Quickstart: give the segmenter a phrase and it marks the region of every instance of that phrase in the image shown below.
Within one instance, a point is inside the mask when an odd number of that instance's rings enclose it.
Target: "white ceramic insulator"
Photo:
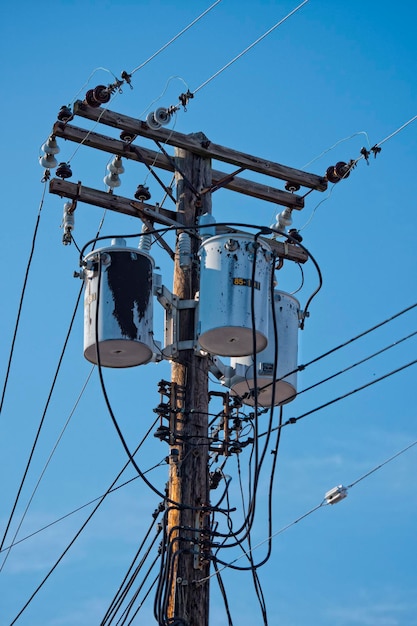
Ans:
[[[152,243],[152,239],[151,235],[147,233],[147,228],[143,223],[142,228],[142,235],[139,242],[138,248],[143,251],[148,252],[151,248]]]
[[[178,239],[179,264],[181,268],[185,268],[191,266],[191,239],[188,233],[183,232],[179,234]]]

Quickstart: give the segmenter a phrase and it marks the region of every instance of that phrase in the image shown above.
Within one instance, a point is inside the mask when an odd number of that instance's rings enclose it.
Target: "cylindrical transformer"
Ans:
[[[107,367],[120,368],[136,366],[150,361],[153,353],[153,274],[154,262],[151,256],[141,250],[125,247],[121,241],[115,240],[113,246],[91,252],[86,256],[84,312],[84,355],[90,362]]]
[[[211,237],[203,241],[199,251],[200,261],[200,280],[198,340],[202,348],[213,355],[230,356],[242,356],[261,351],[266,347],[268,330],[268,305],[270,288],[271,264],[271,251],[268,245],[263,241],[256,240],[253,235],[242,233],[228,233]]]
[[[300,304],[292,295],[276,290],[274,296],[276,333],[274,329],[274,318],[271,305],[269,309],[269,321],[268,344],[266,349],[256,355],[256,384],[258,405],[262,407],[269,407],[273,405],[281,405],[289,402],[295,398],[297,391],[298,334]],[[225,383],[232,389],[232,394],[240,396],[244,404],[254,406],[255,400],[254,359],[252,355],[247,357],[231,358],[231,365],[235,370],[234,376]],[[274,380],[274,365],[276,353],[277,357],[276,375]]]

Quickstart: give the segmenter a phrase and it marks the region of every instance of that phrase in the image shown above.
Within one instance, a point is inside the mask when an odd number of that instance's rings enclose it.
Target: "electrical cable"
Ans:
[[[215,570],[216,577],[223,601],[225,609],[228,622],[228,626],[233,626],[233,623],[227,596],[223,581],[220,573],[217,567],[216,563],[214,563],[213,566]]]
[[[5,378],[3,385],[0,403],[0,415],[2,411],[9,378],[14,351],[21,315],[29,274],[35,249],[35,248],[42,209],[43,208],[46,191],[46,182],[45,182],[42,194],[37,216],[34,231],[32,237],[32,242],[26,269],[21,293],[13,336],[9,356]]]
[[[224,71],[228,68],[266,37],[286,21],[303,6],[309,1],[305,0],[295,8],[287,15],[278,22],[245,49],[204,82],[192,92],[193,96],[204,87],[217,77]]]
[[[179,98],[185,112],[186,110],[186,106],[189,100],[194,97],[197,93],[211,82],[242,57],[264,39],[285,22],[294,14],[304,6],[309,0],[304,0],[288,14],[269,29],[248,46],[241,52],[232,59],[201,84],[192,92],[187,88],[187,92],[180,95]],[[173,105],[166,110],[178,110],[179,106],[177,105]],[[140,69],[141,66],[135,69]]]
[[[22,491],[38,440],[46,415],[52,396],[68,343],[75,319],[82,292],[82,286],[78,295],[68,331],[50,390],[48,396],[32,449],[17,494],[0,546],[0,554],[3,550],[4,543]],[[6,555],[0,568],[1,572],[8,557],[11,547],[14,545],[16,537],[35,493],[33,492],[13,539],[9,547]],[[38,228],[40,213],[42,208],[45,191],[44,189],[41,206],[38,215],[38,219],[35,230],[35,234]],[[105,218],[105,213],[104,211],[96,236],[98,237]],[[33,254],[34,246],[36,237],[33,238],[30,260]],[[28,274],[27,270],[26,274],[25,283]]]
[[[271,271],[269,290],[270,289],[271,312],[272,314],[274,337],[274,355],[273,378],[277,377],[278,359],[278,332],[275,308],[274,287],[274,272]],[[269,442],[270,435],[268,435],[265,442],[263,450],[259,458],[255,458],[255,467],[253,492],[253,510],[251,523],[248,527],[250,531],[255,516],[256,498],[256,493],[262,466],[264,462]],[[254,421],[254,437],[255,443],[254,447],[257,451],[258,433],[258,387],[256,375],[257,375],[256,351],[256,342],[254,342],[253,362],[253,383],[255,392],[254,397],[255,402]],[[272,396],[268,431],[269,433],[273,420],[276,387],[274,385],[272,389]],[[275,267],[275,258],[271,266]],[[282,419],[282,411],[281,413],[280,423]],[[252,279],[254,286],[254,275]]]
[[[301,169],[308,167],[313,163],[320,159],[326,154],[332,150],[340,144],[345,142],[361,134],[365,135],[369,148],[371,147],[367,131],[358,131],[347,137],[341,139],[315,157],[310,161],[304,165],[303,165]]]
[[[98,68],[91,73],[86,84],[88,83],[94,73],[100,69],[109,72],[116,80],[116,82],[108,87],[111,88],[111,96],[109,103],[113,101],[117,95],[121,92],[121,86],[125,81],[131,86],[131,76],[141,69],[179,38],[183,34],[186,32],[216,6],[222,0],[217,0],[212,5],[201,14],[169,41],[153,54],[148,59],[128,73],[126,72],[122,72],[122,79],[120,80],[116,78],[114,74],[105,68]],[[99,117],[84,139],[80,143],[70,157],[67,162],[69,164],[75,156],[80,148],[85,142],[88,137],[94,130],[99,123],[103,114],[108,108],[104,107]],[[113,92],[117,89],[116,93]]]
[[[304,271],[302,266],[299,262],[295,264],[299,267],[301,275],[301,282],[298,288],[290,293],[290,295],[294,296],[296,294],[303,288],[304,284]]]
[[[283,408],[281,405],[280,409],[279,426],[275,429],[271,429],[277,431],[277,435],[276,444],[274,450],[272,451],[274,456],[271,470],[269,487],[268,492],[268,519],[269,537],[272,537],[272,504],[273,486],[280,442],[280,436],[278,436],[282,429],[283,412]],[[272,551],[272,542],[269,542],[267,553],[263,560],[255,565],[253,563],[251,567],[233,568],[243,571],[257,569],[265,564],[270,558]],[[234,547],[237,545],[241,545],[241,541],[237,541],[236,543],[228,544],[223,544],[223,547]],[[235,538],[236,538],[236,533],[232,533]],[[217,536],[222,536],[221,534],[217,533]],[[220,562],[216,556],[215,559]]]
[[[61,554],[55,563],[44,577],[10,624],[8,626],[13,626],[24,612],[41,589],[60,563],[95,514],[105,499],[113,489],[117,483],[117,482],[129,464],[128,461],[123,467],[111,484],[109,488],[100,498],[97,504],[78,530],[73,538]],[[133,457],[136,454],[143,444],[149,434],[151,429],[149,429],[136,448],[133,453]]]
[[[340,349],[345,347],[350,344],[378,329],[397,318],[417,307],[417,303],[415,303],[401,310],[395,314],[387,318],[381,322],[371,327],[348,340],[327,351],[324,353],[308,362],[304,365],[299,366],[296,371],[303,371],[307,367],[332,354]],[[291,373],[287,373],[285,377],[289,375]]]
[[[114,597],[101,622],[100,626],[104,626],[107,621],[111,622],[122,604],[129,590],[146,559],[156,540],[161,529],[158,526],[157,532],[146,553],[144,558],[141,561],[140,566],[136,567],[134,573],[130,578],[129,577],[142,550],[149,536],[152,529],[156,523],[157,517],[159,513],[159,509],[156,509],[156,514],[153,515],[153,520],[140,545]],[[130,581],[127,583],[128,577]]]
[[[150,587],[146,593],[142,601],[137,608],[128,623],[127,620],[129,615],[133,609],[138,596],[146,582],[151,573],[159,558],[159,555],[157,555],[154,560],[151,564],[142,581],[137,590],[134,592],[133,596],[128,605],[117,622],[117,626],[122,626],[126,624],[132,624],[133,620],[137,615],[142,607],[144,602],[148,596],[153,587],[156,583],[157,579],[155,578]],[[111,623],[109,621],[109,626]]]
[[[101,495],[80,506],[57,519],[49,523],[35,531],[24,537],[3,548],[0,552],[1,553],[27,540],[69,517],[72,515],[93,504],[103,497],[103,493]],[[140,477],[137,475],[128,480],[113,488],[107,490],[108,494],[112,493],[126,486]],[[167,462],[165,458],[157,464],[146,470],[142,473],[146,474],[165,463]],[[157,422],[159,418],[156,419],[149,430],[148,434],[149,434]],[[129,461],[125,466],[123,471],[127,468],[130,463]]]
[[[415,115],[386,137],[377,143],[376,143],[374,147],[379,147],[396,135],[409,125],[415,121],[417,120],[417,115]],[[358,160],[365,158],[363,154]]]
[[[59,373],[63,360],[75,319],[76,314],[81,297],[82,291],[82,286],[77,297],[76,302],[70,323],[61,353],[59,358],[58,363],[48,396],[32,447],[15,500],[0,545],[0,550],[2,549],[12,521],[27,476],[33,457],[40,435],[46,416]]]
[[[146,60],[130,72],[130,76],[134,74],[145,66],[174,42],[183,34],[188,30],[208,13],[217,5],[221,2],[221,0],[217,0],[202,13],[170,40],[154,53]]]
[[[102,263],[101,256],[99,253],[98,258],[98,270],[97,293],[95,327],[95,335],[97,362],[97,367],[102,393],[109,415],[118,435],[120,441],[128,457],[130,462],[138,473],[143,482],[156,494],[161,498],[167,502],[169,502],[181,508],[193,508],[171,500],[164,494],[157,489],[146,477],[139,467],[130,451],[111,406],[104,381],[100,356],[99,340],[98,335],[99,319],[98,321],[99,305],[99,299],[101,280],[101,265]],[[198,507],[194,510],[201,510],[201,507]]]
[[[259,547],[268,541],[287,530],[316,511],[321,508],[327,503],[323,500],[320,504],[314,507],[284,527],[277,531],[270,537],[260,542],[251,549],[251,553]],[[223,566],[218,571],[222,571],[227,568],[238,569],[242,569],[240,568],[233,567],[234,563],[248,555],[246,554],[242,554],[230,562],[229,563],[223,562],[218,559],[217,558],[217,562]],[[216,574],[212,574],[202,579],[198,582],[202,583],[211,578]]]
[[[328,506],[329,505],[324,498],[320,504],[311,509],[274,533],[266,539],[260,542],[250,550],[252,552],[265,543],[287,530],[324,506]],[[372,469],[348,485],[345,489],[350,489],[357,484],[400,456],[413,447],[417,445],[417,439],[395,454],[376,466]],[[237,561],[247,555],[243,554],[238,557],[229,563],[222,563],[223,567],[218,571],[221,571],[233,565]],[[203,583],[217,574],[213,573],[205,578],[201,579],[198,583]]]
[[[297,229],[299,233],[300,232],[306,228],[309,225],[313,218],[316,212],[320,205],[327,201],[331,196],[336,188],[336,184],[334,184],[330,189],[327,195],[318,202],[314,207],[309,217],[305,223],[299,228]]]
[[[417,307],[417,303],[414,303],[379,323],[371,327],[346,341],[325,352],[304,364],[299,365],[298,367],[286,373],[276,380],[263,386],[262,390],[273,384],[280,381],[297,372],[303,371],[308,367],[315,363],[362,338],[394,320]]]
[[[165,94],[168,88],[169,84],[172,80],[177,79],[182,82],[188,91],[189,87],[185,80],[182,77],[175,75],[171,76],[167,79],[167,80],[164,88],[160,95],[150,102],[150,104],[140,113],[139,118],[140,120],[144,116],[145,116],[148,111],[153,107],[153,105],[160,101]]]
[[[273,449],[274,458],[271,470],[269,487],[268,506],[268,523],[270,534],[272,531],[272,492],[276,466],[278,451],[280,440],[280,435],[277,439],[274,451]],[[227,538],[232,535],[236,541],[233,543],[223,543],[221,546],[229,548],[238,545],[242,547],[242,541],[247,537],[250,543],[250,527],[247,529],[247,521],[248,517],[244,512],[245,518],[245,522],[238,531],[232,532],[232,531],[226,536],[221,533],[217,533],[217,536],[224,536]],[[251,567],[241,569],[248,570],[254,570],[261,566],[269,560],[273,546],[270,546],[266,556],[262,562],[256,565],[252,562]],[[245,506],[242,482],[241,478],[239,458],[238,459],[238,471],[243,510],[245,510]],[[238,538],[238,534],[246,527],[247,531],[243,538]],[[280,411],[279,426],[281,425],[283,413],[282,407],[280,407]],[[278,426],[277,435],[282,431]],[[260,466],[257,469],[258,475],[260,472]],[[265,445],[265,451],[267,446]]]
[[[110,70],[108,68],[102,67],[97,67],[92,71],[83,85],[79,90],[71,101],[71,103],[74,103],[77,99],[80,93],[82,93],[84,90],[88,85],[93,76],[99,71],[103,71],[109,73],[113,78],[117,80],[117,76]]]
[[[108,608],[104,617],[100,623],[100,626],[110,625],[116,617],[117,613],[120,609],[141,569],[150,553],[155,543],[162,528],[158,527],[154,538],[147,549],[139,564],[135,567],[135,564],[149,536],[152,529],[156,522],[157,516],[153,516],[154,518],[137,551],[115,595]],[[144,579],[142,585],[146,582],[146,579],[159,556],[152,564],[150,569]],[[138,594],[142,588],[139,586]],[[135,568],[131,576],[134,566]]]
[[[363,159],[365,159],[369,165],[368,159],[370,154],[373,153],[375,157],[380,150],[382,145],[400,132],[405,128],[416,120],[417,120],[417,115],[415,115],[386,137],[368,150],[362,147],[361,154],[358,158],[351,160],[348,164],[348,168],[345,174],[342,178],[346,178],[349,174],[351,170],[355,168],[358,162]],[[327,196],[320,201],[313,209],[311,214],[307,221],[298,231],[304,230],[310,223],[314,216],[318,207],[330,198],[337,184],[333,184]],[[340,140],[304,166],[305,168],[342,142],[350,139],[359,134],[365,134],[369,146],[370,144],[367,133],[364,131],[360,131],[344,139]],[[312,189],[304,194],[303,198],[310,194],[313,190]]]
[[[366,148],[362,148],[361,151],[360,156],[355,159],[351,159],[347,165],[347,169],[343,176],[338,179],[341,180],[348,177],[351,171],[356,167],[357,163],[363,159],[369,164],[369,157],[372,152],[375,158],[381,150],[381,146],[389,140],[395,136],[405,128],[416,120],[417,120],[417,115],[415,115],[383,139],[375,144],[368,151]],[[309,194],[313,190],[309,190],[303,197]]]
[[[254,246],[252,264],[251,291],[251,309],[252,331],[253,384],[254,390],[254,418],[253,423],[254,431],[254,435],[253,439],[254,443],[251,453],[254,452],[254,464],[253,487],[249,481],[249,496],[248,511],[244,515],[244,521],[239,530],[232,534],[236,538],[237,544],[231,545],[240,545],[245,538],[250,536],[250,532],[255,518],[255,513],[258,483],[269,442],[268,436],[262,451],[259,455],[257,428],[257,416],[258,412],[257,399],[257,383],[256,379],[257,367],[256,362],[257,344],[255,317],[255,306],[254,301],[256,270],[256,261],[258,246],[257,239],[262,232],[258,232],[254,237]],[[277,329],[275,314],[275,310],[273,310],[275,341],[275,374],[276,376],[277,360],[278,356],[277,348],[278,344]],[[270,288],[272,292],[271,299],[272,305],[274,308],[273,288],[274,290],[274,276],[271,271]],[[237,539],[237,535],[241,533],[244,529],[245,533],[244,537]],[[273,406],[270,413],[270,425],[272,424],[273,416]],[[241,489],[242,501],[244,506],[243,490]],[[275,388],[273,391],[273,399],[275,396]]]
[[[150,586],[147,592],[146,592],[142,601],[138,608],[136,610],[131,619],[126,626],[130,626],[141,608],[158,580],[158,575],[153,581]]]
[[[395,374],[400,372],[417,363],[417,359],[412,361],[385,374],[363,385],[327,402],[296,417],[292,417],[282,424],[281,428],[291,424],[294,424],[308,416],[332,405],[337,402],[357,393],[377,383],[390,377]],[[259,435],[259,437],[269,434],[266,432]],[[277,427],[272,430],[275,430],[279,427]]]
[[[16,544],[16,539],[32,502],[43,477],[56,450],[73,415],[78,405],[90,379],[95,366],[93,366],[90,371],[78,397],[57,439],[41,472],[25,508],[11,542],[0,568],[0,572],[2,571],[10,553],[12,546]]]
[[[347,372],[360,365],[383,353],[388,350],[399,345],[403,342],[417,335],[417,330],[408,335],[396,341],[372,354],[368,356],[345,368],[344,368],[314,384],[309,386],[302,390],[297,392],[297,397],[306,392],[316,387],[337,377],[342,374]]]
[[[345,489],[349,489],[370,476],[372,474],[397,458],[416,445],[417,445],[417,439],[410,444],[372,469],[348,485]]]

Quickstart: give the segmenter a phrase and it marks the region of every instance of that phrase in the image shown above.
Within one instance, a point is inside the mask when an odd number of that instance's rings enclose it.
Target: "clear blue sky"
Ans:
[[[387,138],[378,157],[360,161],[348,179],[322,193],[312,192],[294,222],[321,268],[324,282],[300,336],[299,363],[307,363],[416,302],[416,170],[417,121],[389,137],[417,114],[415,2],[310,0],[300,11],[200,91],[185,112],[178,112],[174,130],[185,133],[203,131],[212,142],[322,175],[336,162],[359,158],[361,147],[371,147]],[[417,624],[416,522],[417,518],[416,446],[353,486],[342,503],[322,508],[296,524],[290,524],[322,502],[325,492],[339,484],[349,485],[417,439],[415,397],[416,365],[309,415],[282,433],[274,491],[273,532],[291,526],[274,537],[271,559],[259,570],[270,626],[413,626]],[[3,385],[32,238],[44,189],[38,158],[61,106],[84,96],[85,90],[139,66],[209,6],[208,1],[63,1],[17,2],[4,9],[0,27],[2,97],[0,102],[2,194],[1,229],[2,291],[0,374]],[[9,626],[93,509],[86,507],[55,524],[49,525],[104,493],[127,460],[106,410],[96,370],[77,402],[92,367],[82,355],[82,312],[80,308],[5,546],[51,525],[0,554],[0,626]],[[78,268],[78,250],[61,244],[62,200],[46,191],[0,423],[0,528],[3,535],[46,403],[81,284],[72,275]],[[110,495],[16,623],[22,626],[91,626],[100,623],[150,523],[159,499],[138,479]],[[193,91],[295,7],[291,1],[224,0],[208,15],[135,75],[109,108],[142,119],[151,108],[175,104],[185,84]],[[106,387],[128,443],[133,449],[155,419],[154,407],[158,404],[157,381],[170,375],[168,362],[121,371],[105,370]],[[284,408],[284,419],[300,416],[415,360],[415,336],[346,373],[303,394]],[[414,309],[308,368],[297,378],[300,391],[417,331]],[[225,190],[212,195],[215,219],[270,225],[279,207]],[[250,573],[225,570],[223,576],[234,625],[263,624]],[[62,161],[72,160],[73,180],[103,190],[107,155],[60,141]],[[147,475],[161,491],[167,479],[166,445],[150,435],[137,461],[144,471],[163,463]],[[154,202],[162,201],[162,191],[143,166],[129,162],[118,193],[132,198],[139,182],[149,185]],[[94,236],[104,213],[99,208],[78,204],[74,238],[80,247]],[[135,219],[108,213],[101,232],[107,235],[139,232],[140,224]],[[253,545],[267,540],[266,507],[268,469],[262,479]],[[212,583],[211,625],[222,626],[228,623],[216,581]],[[286,263],[279,276],[279,287],[292,292],[300,285],[300,273]],[[164,252],[155,246],[151,249],[168,289],[172,284],[172,265]],[[305,268],[305,284],[297,296],[304,305],[318,281],[311,262]],[[134,624],[153,624],[152,591]],[[236,464],[224,469],[232,476],[231,493],[239,505]],[[162,311],[156,303],[156,338],[162,340]],[[253,553],[259,561],[265,553],[264,544]],[[44,472],[61,431],[71,418]],[[123,480],[136,477],[130,469]],[[243,468],[249,455],[241,454]]]

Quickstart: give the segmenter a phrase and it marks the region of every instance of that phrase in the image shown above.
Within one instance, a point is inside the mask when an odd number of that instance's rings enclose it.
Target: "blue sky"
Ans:
[[[201,90],[175,120],[175,130],[184,133],[203,131],[212,142],[322,175],[331,164],[360,157],[360,150],[384,141],[378,157],[359,161],[347,180],[307,197],[304,210],[293,214],[293,223],[320,266],[324,280],[299,339],[299,363],[306,363],[416,303],[416,122],[400,128],[416,115],[416,7],[410,0],[395,5],[386,1],[337,3],[310,0],[299,12]],[[412,626],[417,624],[415,527],[417,517],[416,446],[353,486],[340,504],[323,507],[296,524],[291,523],[318,505],[334,485],[349,485],[416,440],[415,365],[313,413],[282,432],[274,491],[273,552],[267,564],[259,570],[270,624],[336,626]],[[8,7],[0,24],[3,91],[1,102],[2,156],[1,254],[3,290],[0,371],[4,382],[23,282],[44,187],[38,159],[60,107],[84,96],[86,90],[139,66],[208,7],[210,3],[177,1],[21,2]],[[68,514],[104,493],[127,461],[103,401],[98,375],[82,355],[83,319],[79,310],[5,546],[36,533],[0,555],[1,626],[10,624],[85,521],[93,506]],[[46,191],[0,422],[0,526],[4,532],[51,387],[81,284],[71,275],[79,268],[76,246],[63,246],[60,225],[64,200]],[[88,626],[99,624],[152,519],[159,498],[137,479],[110,495],[18,620],[22,626]],[[111,110],[142,119],[153,107],[175,105],[186,84],[192,92],[296,6],[288,1],[223,0],[207,16],[133,76],[132,85],[112,100]],[[167,361],[122,371],[104,371],[110,402],[133,449],[154,421],[158,380],[171,376]],[[417,339],[413,337],[302,395],[284,408],[284,420],[302,415],[414,361]],[[303,370],[298,377],[299,392],[415,332],[416,308]],[[280,207],[224,190],[213,194],[213,213],[218,221],[271,224]],[[224,570],[223,575],[233,621],[241,626],[263,624],[250,573]],[[105,191],[106,155],[59,140],[62,160],[71,160],[73,180]],[[149,436],[137,461],[147,474],[160,491],[167,480],[166,445]],[[103,210],[78,203],[73,236],[80,247],[96,234]],[[139,182],[148,185],[156,203],[164,194],[143,166],[129,162],[118,193],[131,198]],[[269,474],[266,467],[261,486],[253,545],[267,540],[266,501]],[[141,224],[133,218],[107,213],[101,232],[106,235],[138,232]],[[300,271],[286,263],[279,274],[279,287],[288,293],[300,287]],[[216,581],[212,583],[211,625],[228,624]],[[172,264],[161,249],[153,245],[152,253],[168,288],[172,286]],[[314,265],[306,264],[304,286],[297,296],[303,305],[318,283]],[[152,591],[134,623],[153,624]],[[155,303],[155,336],[163,339],[162,309]],[[226,467],[232,478],[231,497],[239,499],[236,464]],[[264,543],[254,552],[259,560],[265,552]],[[88,129],[88,122],[79,118],[75,124]],[[135,478],[133,469],[126,472],[124,480]],[[239,457],[244,469],[249,457]]]

